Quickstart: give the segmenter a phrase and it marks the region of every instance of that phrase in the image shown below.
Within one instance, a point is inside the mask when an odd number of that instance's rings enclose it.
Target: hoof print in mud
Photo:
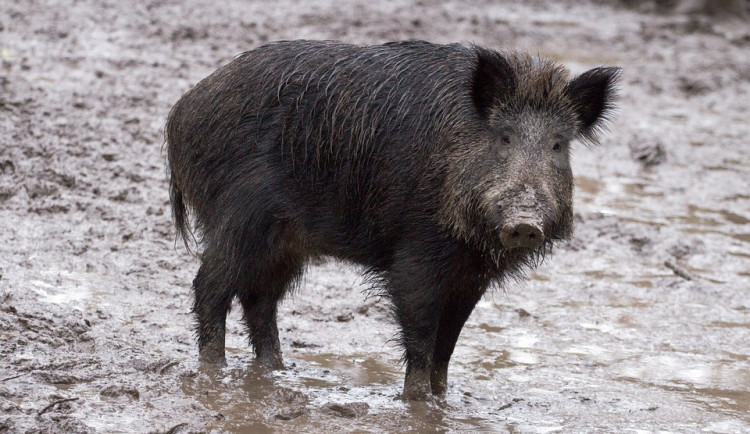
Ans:
[[[292,420],[300,417],[310,412],[306,408],[302,407],[289,407],[283,409],[273,417],[280,420]]]
[[[369,405],[364,402],[354,402],[352,403],[341,404],[335,403],[326,403],[322,408],[324,413],[338,417],[347,418],[357,418],[368,414],[369,410]]]
[[[500,52],[472,45],[440,45],[422,41],[395,42],[372,46],[358,46],[328,41],[282,41],[244,53],[196,85],[171,109],[165,130],[171,201],[176,228],[188,247],[196,232],[202,263],[193,283],[200,360],[224,360],[225,318],[235,297],[239,300],[255,354],[260,360],[280,367],[282,362],[277,319],[277,304],[301,277],[307,263],[328,256],[361,265],[390,304],[400,332],[406,366],[404,398],[421,400],[446,391],[448,365],[462,327],[488,286],[539,264],[555,242],[571,236],[573,179],[570,161],[570,144],[577,139],[594,145],[613,108],[620,68],[597,67],[575,77],[554,61],[515,51]],[[346,322],[354,318],[339,316],[336,320]]]
[[[106,397],[110,398],[114,398],[125,397],[131,400],[136,400],[140,399],[140,394],[138,390],[134,387],[112,385],[105,388],[100,391],[100,395]]]

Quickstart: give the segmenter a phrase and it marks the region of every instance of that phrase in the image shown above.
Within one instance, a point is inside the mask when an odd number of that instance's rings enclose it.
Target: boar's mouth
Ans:
[[[537,203],[532,207],[515,206],[501,207],[499,202],[496,211],[494,230],[494,237],[497,243],[492,255],[495,262],[522,262],[532,266],[536,266],[542,263],[547,254],[551,253],[553,247],[556,242],[567,240],[572,232],[571,219],[557,212],[544,212],[543,209],[550,209]]]
[[[508,234],[503,234],[503,227],[496,227],[496,248],[489,252],[489,256],[493,263],[499,266],[509,266],[507,265],[537,267],[543,263],[547,255],[551,253],[556,242],[562,241],[567,238],[554,231],[543,229],[556,226],[557,225],[542,225],[533,229],[521,228],[518,235],[514,236],[517,228]],[[534,238],[529,238],[530,232],[526,232],[529,230],[534,232]],[[524,237],[528,237],[525,239],[518,239]]]

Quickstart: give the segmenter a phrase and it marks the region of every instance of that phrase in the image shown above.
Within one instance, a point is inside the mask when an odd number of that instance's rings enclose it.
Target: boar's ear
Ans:
[[[621,69],[616,67],[600,67],[589,70],[577,77],[567,85],[566,92],[573,103],[574,110],[578,116],[581,127],[580,134],[583,139],[591,143],[596,143],[598,134],[605,125],[615,107],[614,102],[617,96],[617,87],[621,74]]]
[[[506,58],[499,53],[487,50],[477,49],[477,61],[473,75],[472,88],[472,97],[477,110],[482,117],[487,117],[494,106],[511,95],[515,87],[516,79],[513,68]]]

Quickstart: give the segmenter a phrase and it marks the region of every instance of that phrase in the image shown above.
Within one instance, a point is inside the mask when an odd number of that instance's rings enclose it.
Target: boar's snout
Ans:
[[[548,201],[543,200],[545,196],[542,189],[526,184],[517,189],[513,188],[506,190],[497,203],[499,214],[499,234],[503,249],[508,250],[519,248],[534,249],[542,245],[545,240],[545,236],[543,220],[545,215],[552,211]]]
[[[539,247],[544,242],[544,236],[540,224],[530,219],[526,220],[517,220],[506,224],[502,227],[500,235],[501,243],[505,249],[525,248],[532,249]]]

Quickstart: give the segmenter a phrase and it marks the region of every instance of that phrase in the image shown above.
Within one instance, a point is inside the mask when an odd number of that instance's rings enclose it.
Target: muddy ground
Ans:
[[[614,8],[602,2],[404,2],[206,1],[62,1],[2,0],[0,12],[0,432],[380,432],[384,431],[601,432],[750,432],[750,56],[750,23],[738,15],[713,17],[684,10],[657,10],[644,0],[638,9]],[[365,297],[357,268],[335,262],[311,266],[299,291],[284,303],[280,319],[283,351],[290,369],[269,375],[255,365],[237,310],[229,317],[228,368],[214,373],[200,370],[192,330],[190,283],[199,263],[174,242],[165,177],[162,129],[170,106],[196,82],[240,52],[274,39],[338,39],[361,44],[415,38],[444,42],[473,42],[498,48],[521,48],[556,58],[577,72],[599,64],[624,66],[621,108],[600,148],[575,148],[577,236],[525,279],[492,292],[478,306],[464,330],[451,365],[448,395],[438,403],[405,403],[398,398],[404,380],[393,325],[381,300]]]

